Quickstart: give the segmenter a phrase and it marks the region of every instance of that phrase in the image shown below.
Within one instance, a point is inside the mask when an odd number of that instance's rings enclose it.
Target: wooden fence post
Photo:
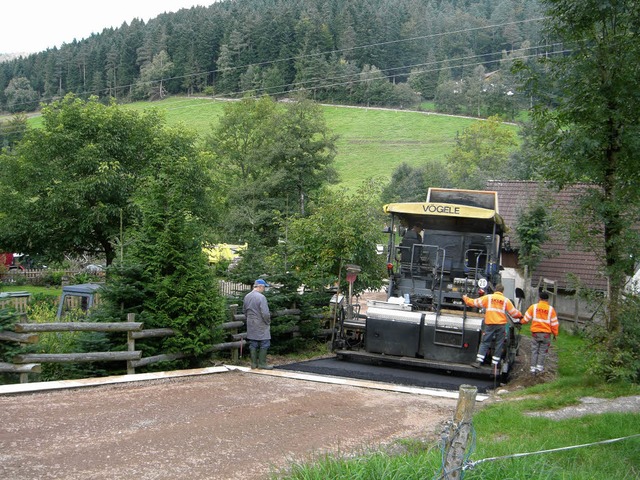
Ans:
[[[135,351],[135,339],[132,331],[127,331],[127,339],[128,351],[131,352]],[[135,374],[135,368],[132,361],[128,360],[127,363],[127,375],[131,375]],[[127,313],[127,322],[135,322],[135,313]]]
[[[453,423],[450,427],[445,449],[444,474],[442,478],[446,480],[456,480],[462,478],[462,468],[465,455],[471,430],[471,425],[477,392],[477,387],[468,385],[461,385],[459,391],[459,397]]]
[[[240,353],[238,348],[233,348],[231,351],[231,360],[233,363],[237,363],[240,357]],[[238,304],[231,304],[229,307],[230,321],[233,321],[235,315],[237,314]],[[237,328],[229,330],[229,332],[231,335],[239,333],[238,332]]]

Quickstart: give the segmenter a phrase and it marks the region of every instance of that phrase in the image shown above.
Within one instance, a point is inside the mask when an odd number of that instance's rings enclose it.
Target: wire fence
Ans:
[[[528,452],[517,453],[480,459],[474,461],[468,460],[475,449],[476,439],[475,430],[472,425],[463,423],[456,425],[453,423],[448,423],[441,437],[442,465],[432,480],[460,480],[464,478],[465,472],[469,471],[485,463],[501,461],[505,460],[559,452],[589,447],[614,443],[637,438],[640,438],[640,433],[618,438],[608,439],[584,444],[574,445]],[[471,426],[471,434],[462,463],[454,468],[446,469],[446,458],[448,454],[449,446],[455,442],[455,438],[466,428]]]

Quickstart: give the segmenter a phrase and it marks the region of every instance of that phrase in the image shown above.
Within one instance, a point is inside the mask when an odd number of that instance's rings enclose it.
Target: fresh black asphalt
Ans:
[[[466,376],[458,374],[447,374],[440,371],[432,371],[413,368],[403,368],[395,366],[380,365],[357,361],[351,361],[341,360],[334,357],[301,362],[275,367],[278,369],[323,375],[372,381],[409,386],[443,389],[450,391],[458,391],[461,384],[477,386],[479,393],[486,393],[500,384],[492,378]]]

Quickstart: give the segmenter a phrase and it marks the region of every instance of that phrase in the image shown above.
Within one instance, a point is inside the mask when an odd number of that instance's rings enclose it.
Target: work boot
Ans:
[[[470,364],[473,368],[480,368],[481,364],[479,361],[475,361]]]
[[[269,349],[260,349],[259,352],[258,364],[258,368],[262,369],[266,369],[268,370],[273,369],[273,366],[268,366],[267,363],[267,350]]]
[[[251,369],[255,369],[258,368],[258,350],[254,348],[255,349],[250,349],[250,351]]]

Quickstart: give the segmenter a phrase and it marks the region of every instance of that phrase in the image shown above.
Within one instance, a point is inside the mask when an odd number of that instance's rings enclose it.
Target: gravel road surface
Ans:
[[[440,432],[442,422],[452,418],[456,403],[454,399],[322,383],[236,371],[226,373],[0,396],[0,478],[14,480],[59,479],[71,480],[133,478],[140,480],[181,479],[262,479],[294,462],[310,461],[325,453],[351,454],[386,445],[400,438],[425,438]]]

